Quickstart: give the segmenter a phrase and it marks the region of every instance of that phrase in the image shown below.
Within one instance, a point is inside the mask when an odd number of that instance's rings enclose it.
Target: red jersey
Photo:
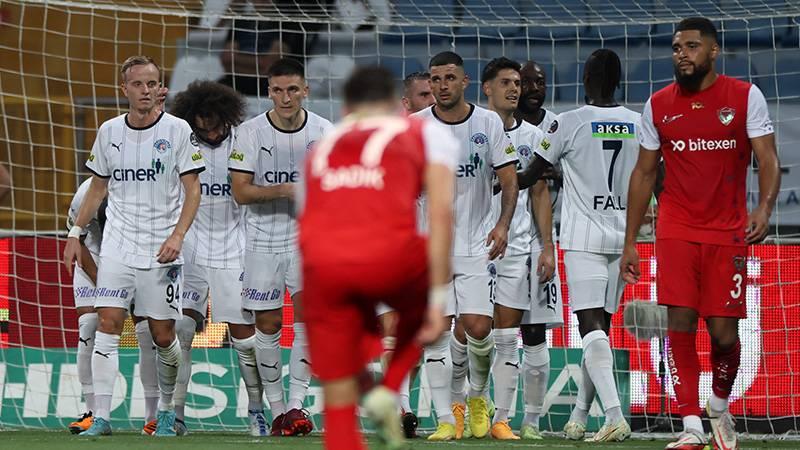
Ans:
[[[763,95],[758,88],[749,83],[720,75],[710,87],[700,92],[684,92],[677,83],[673,83],[652,95],[645,106],[639,131],[640,144],[647,150],[661,150],[666,170],[664,189],[660,196],[657,230],[657,239],[675,239],[720,245],[744,246],[748,213],[746,206],[746,177],[751,158],[750,139],[772,133],[772,127]]]
[[[319,141],[306,161],[304,198],[300,199],[302,211],[299,220],[300,236],[299,241],[305,265],[319,263],[361,263],[373,261],[385,261],[425,251],[426,239],[417,231],[417,199],[422,192],[425,167],[428,161],[441,163],[453,168],[457,154],[457,144],[447,131],[433,124],[413,118],[386,116],[345,121]]]

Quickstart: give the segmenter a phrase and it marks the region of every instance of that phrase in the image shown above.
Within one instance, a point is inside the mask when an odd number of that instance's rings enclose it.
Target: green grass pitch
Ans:
[[[253,438],[242,434],[224,433],[195,433],[179,438],[161,438],[147,437],[134,433],[121,432],[109,437],[95,438],[82,438],[63,432],[25,430],[23,431],[0,431],[0,448],[23,450],[103,450],[112,449],[123,450],[158,449],[181,450],[237,450],[247,448],[258,448],[292,450],[322,450],[322,441],[319,435],[296,438]],[[422,439],[410,440],[410,449],[565,449],[598,447],[604,449],[648,450],[653,449],[663,449],[667,441],[661,440],[632,440],[622,443],[593,444],[580,442],[572,442],[557,438],[549,438],[542,441],[496,441],[489,439],[472,439],[452,442],[430,443]],[[740,443],[740,449],[800,449],[800,442],[764,441],[747,440]],[[376,450],[382,448],[370,437],[369,447]]]

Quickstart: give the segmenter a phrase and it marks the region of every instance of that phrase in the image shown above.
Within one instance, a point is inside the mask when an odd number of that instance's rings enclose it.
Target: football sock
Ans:
[[[494,335],[490,330],[489,335],[482,339],[475,339],[467,333],[467,351],[469,362],[469,381],[470,385],[469,394],[470,397],[478,397],[483,395],[488,383],[489,374],[492,363],[492,353],[495,346]]]
[[[514,328],[494,329],[494,334],[496,349],[496,355],[492,370],[494,381],[494,397],[496,411],[493,423],[508,420],[508,414],[513,403],[516,399],[516,389],[518,384],[520,363],[517,343],[518,329]]]
[[[232,345],[237,353],[239,366],[242,379],[245,385],[248,397],[248,410],[253,411],[259,411],[263,409],[261,381],[258,373],[255,351],[256,339],[255,334],[245,339],[238,339],[231,337]]]
[[[87,411],[94,411],[94,390],[92,376],[92,359],[95,343],[95,335],[97,327],[97,313],[85,313],[78,318],[79,334],[79,341],[77,347],[77,365],[78,377],[81,384],[82,393],[84,397]]]
[[[297,409],[302,409],[303,405],[308,389],[311,377],[311,366],[310,359],[308,355],[308,344],[305,327],[305,323],[294,323],[294,339],[291,351],[289,367],[290,378],[288,404],[288,410]]]
[[[267,399],[269,403],[273,418],[285,413],[286,409],[284,401],[282,378],[282,369],[281,350],[279,344],[281,332],[269,335],[262,332],[256,328],[256,358],[262,386],[266,394]]]
[[[529,424],[538,427],[545,396],[547,391],[549,378],[550,366],[550,357],[546,342],[544,342],[533,346],[523,345],[523,353],[524,357],[522,370],[523,374],[523,395],[525,407],[525,415],[523,419],[523,424]]]
[[[451,409],[451,398],[450,385],[453,371],[452,360],[450,353],[450,348],[451,332],[446,330],[438,340],[424,349],[424,362],[434,408],[439,422],[445,422],[454,424],[454,418]]]

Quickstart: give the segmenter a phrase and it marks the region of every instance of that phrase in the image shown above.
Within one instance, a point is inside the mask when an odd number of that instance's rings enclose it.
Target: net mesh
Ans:
[[[746,431],[771,436],[798,431],[800,367],[800,249],[794,241],[800,228],[796,147],[800,141],[800,6],[796,2],[768,0],[623,1],[565,0],[452,0],[276,1],[273,7],[258,1],[33,1],[8,0],[0,5],[0,159],[12,173],[13,193],[0,203],[0,384],[0,423],[12,427],[61,428],[83,410],[75,363],[77,327],[70,280],[60,262],[68,204],[79,183],[87,176],[84,164],[100,123],[128,109],[119,91],[119,65],[128,55],[147,54],[159,61],[172,95],[196,78],[227,79],[248,95],[251,116],[271,106],[258,80],[266,65],[247,51],[230,52],[229,40],[256,27],[281,42],[276,52],[304,59],[311,93],[307,108],[334,121],[340,115],[339,86],[355,64],[382,63],[398,77],[425,68],[432,54],[453,49],[464,57],[467,74],[475,81],[489,59],[503,55],[522,61],[537,60],[548,76],[546,108],[559,112],[583,103],[582,63],[596,47],[612,48],[620,55],[625,69],[619,99],[638,110],[650,94],[673,80],[669,43],[677,20],[692,15],[710,16],[718,25],[723,52],[717,64],[718,71],[756,83],[765,94],[775,123],[784,179],[773,220],[773,234],[768,244],[752,247],[748,270],[748,319],[742,322],[743,360],[731,407]],[[212,319],[194,341],[194,371],[187,404],[187,425],[194,430],[235,430],[244,428],[247,402],[226,328]],[[620,313],[611,337],[622,401],[636,431],[672,431],[677,407],[664,375],[662,341],[639,343],[622,330]],[[566,327],[550,332],[552,370],[543,429],[560,431],[574,402],[581,344],[574,317],[565,309]],[[141,428],[144,406],[132,326],[126,323],[112,417],[116,428]],[[624,299],[656,300],[652,244],[642,243],[644,282],[626,289]],[[422,429],[434,428],[425,371],[412,390],[412,406],[418,408]],[[701,401],[709,396],[708,342],[701,339],[699,348],[704,362]],[[312,385],[306,405],[318,425],[322,401],[317,384]],[[291,344],[292,309],[285,308],[283,346]],[[483,103],[478,84],[473,81],[466,93],[469,101]],[[523,415],[519,395],[511,422],[515,428]],[[754,167],[748,204],[757,204]],[[261,56],[274,57],[275,49],[259,50]],[[564,281],[565,306],[569,292]]]

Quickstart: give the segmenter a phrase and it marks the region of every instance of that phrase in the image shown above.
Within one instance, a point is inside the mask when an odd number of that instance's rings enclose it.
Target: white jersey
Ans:
[[[551,202],[553,202],[552,210],[553,208],[553,239],[556,240],[557,236],[555,230],[555,225],[560,222],[560,216],[563,200],[562,195],[559,195],[559,191],[554,184],[553,180],[547,180],[547,184],[550,191]],[[543,119],[537,126],[543,133],[547,133],[551,124],[556,119],[557,114],[549,110],[543,109],[545,112]],[[560,170],[560,163],[555,166]]]
[[[233,150],[233,144],[236,130],[234,129],[229,137],[217,147],[211,147],[200,139],[199,144],[200,150],[206,165],[206,170],[200,174],[201,198],[197,214],[185,238],[184,247],[185,262],[207,267],[223,269],[237,269],[242,267],[245,242],[244,209],[235,202],[232,195],[230,177],[228,170],[228,160]]]
[[[557,114],[549,110],[544,110],[545,112],[543,119],[537,126],[544,134],[548,131],[551,124],[556,118]]]
[[[129,125],[125,114],[104,122],[99,130],[86,166],[95,175],[109,179],[108,192],[107,223],[104,230],[101,257],[112,259],[131,267],[144,269],[163,266],[157,260],[157,254],[161,246],[174,230],[181,212],[181,175],[194,172],[201,172],[205,167],[194,136],[188,123],[167,113],[163,113],[154,123],[144,128],[136,128]],[[178,259],[168,265],[183,264],[182,255]]]
[[[273,124],[266,112],[247,121],[239,127],[233,151],[228,162],[228,169],[253,174],[253,185],[268,186],[286,183],[300,183],[300,172],[303,167],[306,155],[314,143],[333,127],[330,121],[306,110],[306,120],[298,130],[292,131],[283,130]],[[261,203],[248,204],[246,215],[247,250],[262,253],[283,253],[296,251],[297,229],[295,206],[292,200],[283,198]]]
[[[509,136],[505,131],[499,115],[495,112],[470,104],[470,112],[465,120],[455,123],[446,122],[438,118],[432,106],[413,115],[425,119],[436,119],[450,130],[460,145],[459,162],[456,171],[456,188],[454,210],[455,229],[453,251],[453,256],[479,256],[487,254],[486,240],[489,233],[495,224],[491,213],[492,189],[494,170],[517,162],[517,154]]]
[[[90,252],[96,257],[100,255],[102,239],[102,231],[97,216],[97,212],[95,215],[85,227],[83,227],[84,244]],[[69,209],[67,219],[67,229],[71,229],[76,220],[85,195],[88,190],[91,183],[91,178],[82,182],[72,199]]]
[[[565,249],[607,254],[617,254],[622,252],[624,241],[628,185],[630,176],[638,157],[638,144],[635,131],[640,115],[624,107],[600,107],[588,105],[561,114],[553,121],[536,151],[538,155],[553,164],[561,160],[565,186],[564,206],[562,210],[561,247]]]
[[[529,190],[520,190],[513,218],[509,229],[507,255],[529,255],[532,244],[537,250],[541,248],[541,237],[533,220],[529,200]],[[528,166],[533,156],[533,149],[537,148],[544,135],[537,127],[525,121],[520,121],[507,131],[516,150],[519,159],[516,170],[521,170]],[[501,194],[493,196],[492,203],[492,215],[495,222],[499,219],[501,208]]]

